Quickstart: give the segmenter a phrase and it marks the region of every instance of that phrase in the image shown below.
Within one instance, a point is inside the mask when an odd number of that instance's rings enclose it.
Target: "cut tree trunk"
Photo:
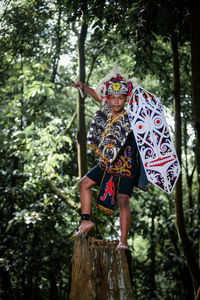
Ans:
[[[119,241],[112,241],[112,242],[97,240],[91,237],[86,238],[84,237],[78,237],[75,242],[72,260],[72,282],[71,287],[70,300],[119,300],[133,300],[133,293],[132,289],[129,269],[131,260],[130,250],[116,250],[116,247]]]

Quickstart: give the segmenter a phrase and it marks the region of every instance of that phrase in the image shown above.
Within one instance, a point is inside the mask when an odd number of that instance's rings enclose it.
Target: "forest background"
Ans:
[[[200,299],[200,242],[199,220],[200,216],[200,153],[199,149],[200,129],[200,34],[199,1],[176,0],[109,0],[78,0],[74,1],[62,0],[5,0],[0,3],[1,7],[0,20],[1,31],[0,54],[0,107],[1,111],[0,126],[1,133],[0,138],[0,221],[1,225],[0,256],[0,299],[68,299],[70,291],[71,269],[71,260],[74,242],[71,237],[78,226],[80,208],[78,186],[78,180],[90,168],[94,165],[94,157],[86,146],[86,134],[93,116],[98,107],[94,100],[86,95],[82,98],[76,89],[70,88],[72,80],[80,80],[95,88],[100,79],[112,68],[114,62],[118,63],[130,77],[135,77],[142,86],[159,97],[165,108],[166,114],[182,168],[182,172],[175,190],[169,196],[152,185],[147,193],[135,189],[131,201],[132,222],[128,243],[132,253],[132,278],[135,300],[152,299],[171,300]],[[95,208],[95,188],[92,217],[96,225],[94,234],[96,238],[112,240],[119,237],[118,208],[111,218]]]

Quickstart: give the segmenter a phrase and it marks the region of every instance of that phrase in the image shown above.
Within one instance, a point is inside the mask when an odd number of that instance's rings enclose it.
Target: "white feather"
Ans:
[[[125,74],[123,74],[122,67],[121,69],[118,65],[117,67],[117,63],[114,63],[113,69],[102,79],[99,82],[96,88],[96,93],[99,97],[99,98],[103,99],[105,96],[106,91],[106,87],[105,82],[106,82],[110,81],[112,77],[117,77],[117,74],[121,75],[121,76],[125,82],[129,81],[132,82],[133,86],[133,90],[134,89],[138,86],[137,80],[135,78],[129,79],[127,75]]]

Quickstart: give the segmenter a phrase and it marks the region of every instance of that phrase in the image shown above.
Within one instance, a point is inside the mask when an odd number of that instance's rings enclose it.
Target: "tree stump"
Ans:
[[[133,300],[133,294],[130,277],[129,268],[127,261],[127,257],[130,257],[130,250],[123,250],[125,249],[116,250],[116,247],[119,241],[114,241],[110,242],[106,241],[98,240],[92,237],[77,237],[74,246],[72,261],[72,278],[70,300]]]

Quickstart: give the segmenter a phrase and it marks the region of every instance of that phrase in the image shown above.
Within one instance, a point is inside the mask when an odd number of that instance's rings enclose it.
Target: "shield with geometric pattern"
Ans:
[[[179,176],[181,170],[177,155],[170,134],[169,130],[160,100],[154,95],[143,88],[138,86],[134,91],[130,99],[127,110],[129,119],[135,138],[148,180],[155,185],[170,195],[174,187]]]

